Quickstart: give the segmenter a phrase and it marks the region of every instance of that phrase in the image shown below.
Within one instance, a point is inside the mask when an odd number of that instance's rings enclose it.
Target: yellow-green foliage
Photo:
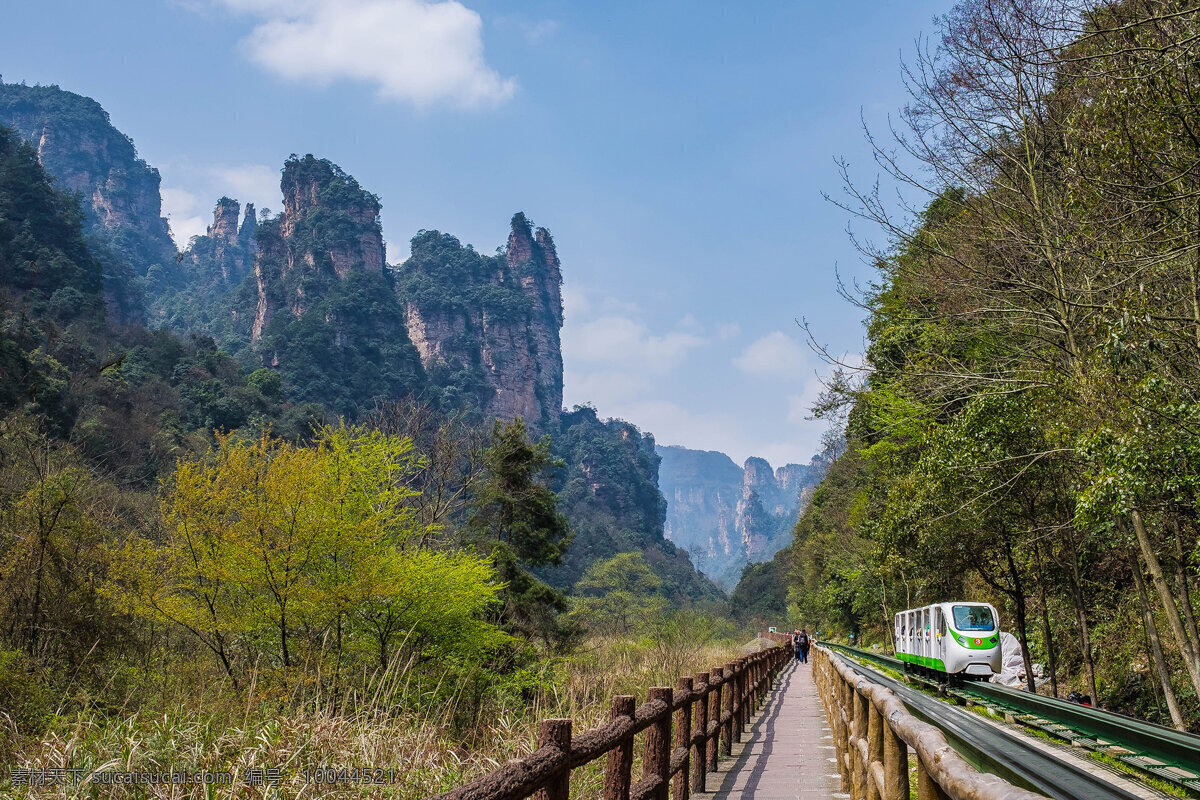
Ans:
[[[222,435],[208,458],[181,461],[161,498],[166,531],[162,541],[131,537],[116,563],[111,595],[133,614],[181,624],[213,652],[236,683],[253,655],[289,668],[297,661],[297,645],[337,652],[371,652],[384,667],[400,645],[482,655],[503,643],[505,637],[481,618],[500,590],[490,564],[470,553],[424,551],[414,544],[427,532],[406,502],[417,493],[404,484],[420,463],[409,439],[343,426],[323,429],[312,446],[302,447],[264,435],[251,441]]]

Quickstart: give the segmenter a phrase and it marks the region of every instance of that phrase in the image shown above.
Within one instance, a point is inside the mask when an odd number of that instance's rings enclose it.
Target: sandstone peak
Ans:
[[[759,457],[749,457],[744,464],[744,486],[748,489],[758,490],[761,495],[764,488],[770,491],[776,490],[777,485],[774,471],[768,461]]]
[[[239,237],[244,239],[248,236],[252,236],[257,226],[257,222],[256,211],[254,203],[248,202],[245,206],[243,220],[239,229]]]
[[[238,236],[238,228],[240,209],[240,205],[237,200],[223,196],[217,201],[214,211],[214,222],[207,230],[208,236],[230,244],[236,243]]]
[[[284,207],[281,226],[282,238],[295,242],[304,252],[299,254],[303,262],[319,270],[325,265],[316,262],[325,260],[311,248],[316,244],[328,257],[328,265],[340,279],[357,269],[381,273],[384,265],[384,247],[379,216],[381,205],[378,197],[362,188],[358,181],[330,161],[307,154],[302,158],[293,155],[285,162],[281,179]],[[292,257],[288,267],[295,267],[296,259]]]
[[[425,230],[412,239],[412,256],[397,269],[399,291],[406,299],[406,325],[411,338],[430,374],[463,374],[477,369],[482,377],[479,395],[485,414],[508,420],[521,416],[535,433],[552,430],[560,419],[562,398],[562,358],[559,332],[562,325],[561,268],[550,232],[535,228],[523,212],[511,217],[510,233],[503,254],[488,258],[448,235]],[[454,287],[453,291],[431,291],[434,284]]]

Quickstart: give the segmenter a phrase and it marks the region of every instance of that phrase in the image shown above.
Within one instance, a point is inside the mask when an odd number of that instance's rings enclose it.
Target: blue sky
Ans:
[[[805,419],[827,369],[809,350],[796,321],[804,317],[837,353],[862,351],[861,313],[838,296],[835,269],[848,279],[870,276],[845,233],[849,215],[821,198],[842,191],[834,157],[844,156],[863,182],[876,176],[861,131],[861,117],[879,129],[905,101],[899,61],[950,2],[635,2],[355,0],[152,0],[108,3],[44,1],[7,6],[0,32],[0,73],[7,82],[52,83],[99,100],[163,177],[164,203],[178,238],[202,232],[216,198],[225,194],[278,211],[278,170],[290,152],[330,158],[381,198],[390,262],[404,260],[408,240],[419,228],[444,230],[488,253],[504,243],[509,217],[519,209],[553,232],[563,264],[568,317],[563,330],[566,404],[592,402],[603,416],[625,417],[667,444],[726,451],[737,461],[759,454],[774,463],[805,462],[817,448],[824,424]]]

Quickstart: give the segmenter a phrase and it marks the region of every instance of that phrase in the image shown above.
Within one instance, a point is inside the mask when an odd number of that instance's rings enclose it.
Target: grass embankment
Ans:
[[[148,686],[128,699],[134,712],[88,706],[81,711],[53,716],[42,736],[18,743],[12,765],[35,770],[74,769],[83,777],[97,773],[229,773],[227,785],[103,785],[87,780],[40,787],[13,786],[10,773],[0,777],[0,796],[20,798],[167,798],[217,800],[240,798],[420,798],[467,782],[533,750],[538,720],[548,717],[570,717],[578,734],[608,721],[613,694],[631,694],[644,701],[648,686],[675,685],[679,676],[721,665],[741,655],[733,640],[697,646],[668,646],[650,639],[592,638],[570,656],[544,662],[538,674],[527,676],[524,691],[511,692],[482,704],[468,695],[479,688],[463,680],[448,693],[429,669],[401,668],[367,682],[367,691],[337,704],[319,689],[299,687],[286,691],[260,682],[238,695],[216,683],[174,695]],[[354,781],[319,784],[303,773],[325,767],[393,770],[394,783],[375,785]],[[573,774],[573,797],[598,796],[604,759]],[[280,769],[280,785],[251,785],[256,770]],[[462,708],[485,708],[464,725]]]

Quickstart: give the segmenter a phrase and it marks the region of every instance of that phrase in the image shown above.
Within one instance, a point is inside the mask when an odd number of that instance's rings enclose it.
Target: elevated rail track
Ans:
[[[985,707],[1025,725],[1087,750],[1105,755],[1138,770],[1184,789],[1193,794],[1200,795],[1200,737],[1127,716],[1070,703],[1062,700],[985,682],[969,682],[959,687],[943,688],[945,694],[962,702]],[[871,662],[897,672],[904,672],[904,662],[879,653],[828,643],[829,648],[863,661]],[[909,676],[916,680],[933,684],[929,679]],[[936,701],[922,695],[923,703]],[[932,708],[926,713],[938,713]],[[896,682],[881,675],[892,684]]]

